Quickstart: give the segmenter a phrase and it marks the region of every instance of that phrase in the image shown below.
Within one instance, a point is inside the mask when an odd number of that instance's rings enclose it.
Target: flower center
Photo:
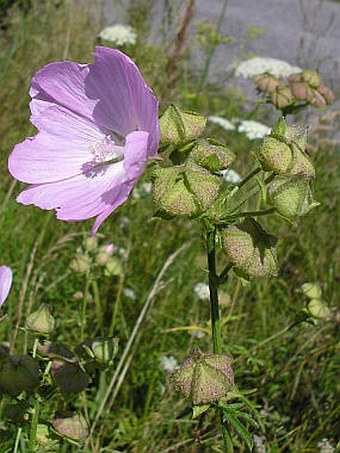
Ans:
[[[111,135],[107,135],[102,138],[95,141],[90,144],[89,149],[93,157],[91,160],[83,164],[82,169],[83,173],[86,177],[91,178],[95,177],[103,173],[108,165],[122,161],[124,158],[124,152],[123,154],[124,147],[123,142],[118,146]]]
[[[112,161],[117,162],[123,160],[124,157],[123,152],[123,146],[117,145],[111,136],[108,135],[90,144],[90,150],[94,158],[92,162],[97,165],[108,164],[112,162]]]

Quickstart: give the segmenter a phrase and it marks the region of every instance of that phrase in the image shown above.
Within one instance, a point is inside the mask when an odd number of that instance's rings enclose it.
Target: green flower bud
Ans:
[[[105,338],[100,338],[93,339],[93,340],[89,339],[83,344],[83,348],[89,356],[91,358],[101,363],[108,364],[112,364],[113,360],[118,352],[118,345],[119,341],[117,337]]]
[[[50,334],[54,329],[55,324],[55,320],[51,313],[49,305],[42,304],[39,309],[29,315],[26,320],[25,324],[25,328],[30,331],[33,332],[44,335]]]
[[[304,70],[300,75],[301,79],[306,82],[312,87],[314,88],[318,88],[320,86],[321,82],[321,78],[319,73],[313,70]]]
[[[54,429],[61,437],[75,441],[83,443],[86,439],[89,433],[89,429],[85,418],[81,415],[73,413],[68,416],[64,415],[60,415],[56,414],[56,416],[52,422],[52,425]]]
[[[204,354],[198,351],[195,355],[184,362],[178,371],[172,375],[177,386],[186,398],[190,399],[194,405],[200,405],[210,403],[218,400],[226,396],[234,387],[234,376],[231,364],[231,360],[228,356],[221,354]]]
[[[331,317],[331,311],[323,300],[319,299],[311,299],[307,306],[307,310],[312,317],[319,319],[326,319]]]
[[[160,168],[154,171],[151,177],[153,181],[153,199],[154,203],[160,211],[171,217],[174,216],[185,216],[192,217],[198,214],[199,210],[198,202],[193,194],[188,189],[185,183],[183,169],[176,167],[171,168]]]
[[[190,158],[197,164],[213,172],[219,171],[227,168],[234,160],[236,156],[234,154],[229,148],[212,140],[198,139],[196,143],[190,154]]]
[[[223,235],[223,249],[237,269],[251,279],[268,275],[272,275],[276,276],[278,273],[278,268],[276,248],[276,239],[265,231],[258,222],[251,218],[247,218],[238,225],[231,226],[224,230]]]
[[[305,150],[307,143],[308,130],[308,126],[298,124],[290,126],[286,124],[284,118],[280,118],[281,126],[283,131],[284,129],[283,136],[279,138],[284,141],[290,145],[293,143],[297,144],[301,149],[301,150]]]
[[[11,396],[18,396],[21,392],[32,390],[39,385],[39,365],[37,361],[28,355],[19,355],[15,356],[9,356],[0,362],[0,391]]]
[[[51,368],[52,375],[57,384],[64,392],[72,394],[73,393],[79,393],[85,389],[90,382],[90,378],[88,374],[80,368],[77,364],[66,362],[62,360],[53,360]]]
[[[268,73],[264,73],[256,77],[255,80],[256,86],[259,91],[264,92],[270,93],[275,91],[281,84],[280,80],[278,79],[274,76]]]
[[[301,289],[304,295],[310,299],[321,299],[322,295],[322,291],[320,285],[321,284],[306,282],[308,283],[304,283],[301,287]]]
[[[310,192],[309,183],[309,178],[297,175],[295,176],[280,176],[275,178],[268,186],[268,201],[276,210],[279,213],[286,217],[291,218],[304,214],[303,206],[304,208],[305,201],[308,197]]]
[[[92,261],[91,258],[84,254],[77,254],[75,258],[71,260],[70,265],[69,265],[71,270],[78,273],[87,273],[91,268]]]
[[[275,91],[271,92],[271,102],[272,102],[274,106],[281,110],[283,110],[293,103],[294,99],[291,89],[289,86],[278,86]]]
[[[269,136],[265,137],[259,148],[258,157],[263,169],[267,171],[272,171],[277,174],[286,174],[295,175],[300,174],[307,177],[314,178],[315,174],[314,166],[307,155],[304,151],[307,141],[307,127],[299,125],[288,126],[282,117],[279,121],[273,128]]]
[[[303,153],[299,147],[295,143],[291,143],[291,147],[293,154],[293,162],[288,174],[295,175],[300,175],[304,176],[308,178],[315,178],[315,169],[313,164],[307,155],[307,154]]]
[[[266,171],[272,171],[277,174],[283,174],[287,173],[290,166],[292,162],[293,157],[291,148],[285,143],[278,140],[270,135],[264,138],[259,148],[258,157],[263,169]]]
[[[196,165],[191,165],[185,173],[185,177],[190,190],[195,196],[199,202],[202,212],[209,208],[214,201],[218,195],[220,190],[223,183],[222,179],[218,176],[212,174],[208,171],[203,168]]]
[[[168,108],[160,119],[161,139],[162,144],[171,144],[180,146],[200,136],[204,131],[206,123],[206,118],[191,112],[182,112],[177,106],[171,105]]]
[[[107,262],[105,265],[105,269],[104,272],[105,276],[111,277],[114,276],[119,276],[123,274],[123,269],[120,260],[116,257],[111,257]]]
[[[329,105],[333,103],[335,98],[334,94],[331,89],[327,87],[322,85],[317,90],[318,93],[322,95],[326,103],[327,104]]]
[[[84,241],[84,247],[86,251],[91,252],[95,251],[97,249],[98,245],[98,240],[97,236],[92,236],[90,237],[86,237]]]
[[[307,82],[295,82],[291,84],[291,89],[293,94],[298,100],[305,101],[307,102],[312,100],[314,98],[315,94],[314,90],[313,90]]]

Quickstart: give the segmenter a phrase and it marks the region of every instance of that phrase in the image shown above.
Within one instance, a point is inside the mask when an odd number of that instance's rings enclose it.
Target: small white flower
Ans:
[[[333,453],[335,450],[335,448],[328,439],[325,438],[318,442],[317,446],[319,449],[318,453]]]
[[[128,298],[132,300],[136,300],[137,298],[137,296],[135,292],[130,288],[124,288],[123,290],[123,294]]]
[[[165,371],[168,373],[171,373],[179,368],[179,366],[178,362],[175,357],[171,356],[163,356],[159,358],[160,365],[163,369]]]
[[[115,25],[111,26],[105,28],[100,32],[98,36],[102,39],[110,42],[118,46],[131,45],[136,45],[137,35],[135,31],[131,26],[120,24]]]
[[[238,184],[242,179],[240,175],[234,170],[230,168],[223,170],[220,172],[222,176],[224,181],[229,184]]]
[[[190,332],[192,333],[191,334],[193,338],[200,339],[204,338],[206,335],[206,333],[200,330],[194,330]]]
[[[296,66],[292,66],[288,63],[282,60],[271,58],[255,57],[250,59],[243,62],[236,67],[235,74],[236,76],[246,78],[246,79],[253,78],[263,73],[267,72],[275,76],[280,78],[284,78],[302,71],[302,69]]]
[[[266,453],[266,449],[264,441],[266,440],[262,437],[257,435],[253,435],[253,440],[256,453]]]
[[[209,286],[205,283],[199,282],[201,283],[197,283],[194,287],[194,291],[197,297],[201,300],[208,300],[210,299]]]
[[[270,133],[271,129],[267,126],[259,122],[251,120],[244,120],[239,124],[238,128],[238,132],[242,132],[246,135],[249,140],[260,139],[266,136]]]
[[[226,130],[228,131],[233,130],[235,130],[235,126],[232,122],[225,118],[218,116],[208,116],[208,121],[209,121],[220,126]]]

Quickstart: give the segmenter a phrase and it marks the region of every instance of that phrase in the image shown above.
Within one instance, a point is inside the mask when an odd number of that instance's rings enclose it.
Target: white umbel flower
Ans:
[[[127,25],[119,24],[114,25],[105,28],[100,32],[98,36],[102,39],[110,42],[118,46],[131,45],[135,45],[137,40],[137,35],[135,31],[131,26]]]
[[[202,300],[209,300],[210,298],[209,286],[205,283],[202,282],[198,283],[194,286],[194,292],[199,299]]]
[[[233,184],[235,185],[239,183],[242,179],[240,175],[234,170],[230,168],[223,170],[220,172],[222,176],[224,181],[229,184]]]
[[[235,74],[236,76],[241,77],[248,79],[257,77],[257,76],[266,72],[271,74],[279,78],[284,78],[302,71],[302,69],[298,67],[290,65],[290,64],[282,60],[271,58],[254,57],[250,59],[243,62],[236,67]]]
[[[251,120],[244,120],[239,124],[238,128],[238,132],[240,132],[245,133],[245,134],[249,140],[260,139],[266,136],[270,133],[271,129],[267,126],[259,122]]]
[[[335,448],[328,439],[325,438],[318,442],[317,447],[319,448],[318,453],[331,453],[335,452]]]
[[[172,373],[173,372],[179,368],[179,366],[178,362],[176,358],[172,356],[161,356],[159,360],[161,368],[168,373]]]
[[[209,121],[220,126],[226,130],[228,131],[233,130],[235,130],[235,126],[232,122],[225,118],[218,116],[208,116],[208,121]]]

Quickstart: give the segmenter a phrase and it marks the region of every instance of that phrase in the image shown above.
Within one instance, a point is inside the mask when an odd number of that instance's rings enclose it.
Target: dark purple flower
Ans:
[[[97,216],[92,229],[93,235],[105,219],[119,206],[126,201],[135,183],[145,168],[148,158],[156,154],[159,142],[158,103],[136,66],[128,57],[119,51],[104,47],[96,47],[94,64],[80,64],[68,61],[49,64],[36,73],[32,80],[31,91],[31,121],[38,129],[38,134],[16,145],[9,159],[9,169],[12,175],[19,180],[32,185],[20,194],[16,200],[26,205],[33,204],[43,209],[56,209],[58,219],[69,221],[79,221]]]

